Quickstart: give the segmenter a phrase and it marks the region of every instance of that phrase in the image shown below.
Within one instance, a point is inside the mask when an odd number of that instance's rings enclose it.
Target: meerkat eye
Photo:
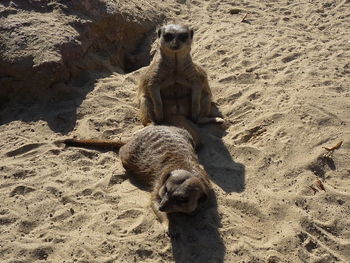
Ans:
[[[165,34],[164,35],[164,40],[167,42],[169,42],[173,40],[175,36],[173,35],[175,34],[167,33]]]
[[[187,41],[188,37],[188,33],[181,33],[181,35],[180,33],[178,37],[180,41],[185,42]]]

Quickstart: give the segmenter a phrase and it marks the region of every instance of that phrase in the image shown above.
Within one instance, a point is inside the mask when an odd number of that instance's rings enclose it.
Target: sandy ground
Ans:
[[[182,1],[169,5],[175,21],[187,23],[195,28],[193,58],[207,70],[215,99],[226,120],[225,130],[212,124],[200,127],[204,143],[199,152],[200,159],[211,178],[217,201],[205,210],[193,216],[181,216],[177,218],[179,236],[171,240],[165,233],[149,207],[149,194],[125,178],[125,172],[116,153],[89,149],[60,147],[51,142],[66,137],[117,139],[122,133],[127,135],[141,128],[134,100],[138,78],[142,69],[129,74],[96,75],[96,80],[84,86],[86,96],[79,99],[30,105],[16,104],[1,110],[0,144],[0,262],[210,262],[316,262],[321,263],[350,262],[350,4],[348,0],[322,1],[213,1]],[[342,146],[329,158],[322,157],[327,151],[321,147],[333,147],[342,140]],[[322,181],[325,191],[317,188],[316,180]]]

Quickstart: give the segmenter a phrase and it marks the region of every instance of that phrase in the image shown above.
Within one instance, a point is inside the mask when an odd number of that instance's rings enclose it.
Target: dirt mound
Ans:
[[[4,1],[0,6],[0,101],[24,96],[28,99],[47,99],[63,87],[57,83],[76,81],[77,86],[81,86],[94,76],[94,71],[117,72],[122,73],[131,71],[147,64],[150,58],[148,49],[150,45],[155,28],[164,18],[161,7],[143,2],[134,3],[127,1],[89,0],[81,1],[44,0],[30,1],[16,0],[14,1]],[[64,92],[70,93],[71,89]]]

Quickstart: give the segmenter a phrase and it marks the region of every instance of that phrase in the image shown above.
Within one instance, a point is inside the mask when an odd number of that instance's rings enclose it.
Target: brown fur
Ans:
[[[221,118],[211,116],[212,114],[212,94],[210,89],[206,72],[200,66],[193,62],[190,53],[193,35],[193,31],[186,26],[170,24],[165,26],[158,30],[158,34],[160,46],[159,52],[154,58],[150,65],[141,76],[138,88],[138,100],[140,108],[140,116],[142,124],[146,126],[151,123],[169,123],[175,125],[180,125],[179,121],[172,123],[172,116],[183,116],[180,127],[186,128],[194,125],[189,123],[188,118],[197,123],[222,122]],[[199,138],[194,129],[190,129],[192,136]]]
[[[163,213],[172,213],[177,212],[190,213],[196,210],[200,202],[206,199],[211,188],[209,178],[205,171],[199,163],[198,158],[195,152],[193,138],[186,130],[172,126],[155,126],[151,125],[142,129],[135,134],[126,142],[119,141],[119,142],[108,141],[71,139],[60,141],[67,145],[80,146],[100,147],[119,150],[119,155],[125,169],[141,181],[148,184],[153,190],[151,199],[153,208],[155,212],[160,218],[164,218]]]

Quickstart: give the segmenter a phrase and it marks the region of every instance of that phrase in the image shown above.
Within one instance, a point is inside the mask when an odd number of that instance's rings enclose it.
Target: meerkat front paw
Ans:
[[[155,201],[154,201],[152,202],[151,203],[151,207],[154,213],[161,224],[161,227],[164,232],[169,238],[174,239],[178,238],[181,235],[173,228],[175,227],[170,227],[169,219],[167,214],[159,210],[159,202]]]

